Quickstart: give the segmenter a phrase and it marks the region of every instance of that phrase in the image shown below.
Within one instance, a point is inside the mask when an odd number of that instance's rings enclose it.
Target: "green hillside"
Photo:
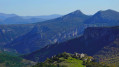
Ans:
[[[99,63],[94,62],[94,61],[93,57],[85,55],[86,54],[77,54],[79,53],[72,54],[64,52],[64,53],[59,54],[54,56],[51,56],[53,57],[49,59],[48,57],[47,60],[45,62],[41,63],[39,63],[33,66],[34,67],[107,67],[107,66],[99,64]]]
[[[4,53],[0,52],[0,67],[30,67],[35,63],[30,61],[24,59],[20,57],[9,55],[6,53]]]

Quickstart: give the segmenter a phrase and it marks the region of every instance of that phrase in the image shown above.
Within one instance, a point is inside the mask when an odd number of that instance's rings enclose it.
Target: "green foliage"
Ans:
[[[86,56],[83,58],[76,58],[78,57],[74,58],[73,55],[75,54],[72,54],[64,52],[64,53],[59,54],[55,56],[52,56],[52,58],[46,58],[48,59],[44,62],[42,63],[39,63],[33,66],[34,67],[86,67],[84,66],[89,67],[109,67],[104,65],[103,65],[96,62],[90,60],[90,59],[94,58],[90,56]],[[83,60],[86,59],[88,60]]]
[[[86,67],[109,67],[105,65],[104,65],[94,62],[89,62],[91,63],[86,63]]]
[[[39,63],[34,66],[32,67],[58,67],[58,65],[50,64],[43,63]]]
[[[31,64],[30,63],[29,61],[27,64],[27,61],[23,60],[24,59],[16,56],[12,56],[5,53],[0,53],[0,67],[27,67],[28,65],[26,64],[33,65]]]

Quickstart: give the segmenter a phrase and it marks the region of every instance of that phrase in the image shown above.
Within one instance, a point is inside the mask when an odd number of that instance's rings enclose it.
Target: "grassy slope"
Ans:
[[[69,67],[83,67],[85,66],[81,64],[83,64],[83,62],[84,61],[73,58],[69,57],[68,59],[65,59],[65,61],[58,64],[62,66],[64,66],[62,65]]]

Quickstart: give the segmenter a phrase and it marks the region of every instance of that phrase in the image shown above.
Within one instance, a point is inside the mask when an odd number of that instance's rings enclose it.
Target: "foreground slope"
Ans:
[[[95,62],[93,57],[85,55],[86,54],[77,54],[79,53],[72,54],[64,52],[64,53],[59,54],[54,56],[51,57],[53,58],[47,58],[47,60],[45,62],[39,63],[33,66],[34,67],[109,67],[100,63],[97,63]]]

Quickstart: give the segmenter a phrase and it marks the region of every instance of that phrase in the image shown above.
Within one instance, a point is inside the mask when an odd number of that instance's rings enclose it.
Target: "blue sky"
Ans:
[[[43,15],[58,14],[66,14],[76,10],[80,10],[86,14],[93,14],[100,10],[112,9],[118,11],[119,11],[119,0],[0,0],[0,13],[6,13],[10,14],[12,13],[17,14],[23,16],[34,16]]]

